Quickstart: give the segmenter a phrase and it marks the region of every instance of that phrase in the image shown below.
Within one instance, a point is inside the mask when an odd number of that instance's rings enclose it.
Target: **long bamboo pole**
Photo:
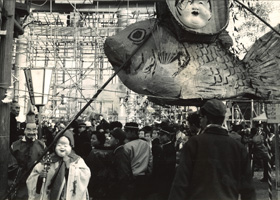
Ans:
[[[143,41],[132,53],[127,59],[115,72],[97,91],[93,96],[86,104],[73,118],[66,126],[63,130],[60,131],[54,139],[52,143],[47,147],[43,153],[38,159],[23,175],[23,177],[24,177],[30,173],[36,164],[40,162],[42,159],[53,146],[56,143],[60,136],[62,136],[64,133],[70,126],[74,121],[78,119],[78,118],[88,107],[99,95],[111,81],[119,72],[125,68],[130,61],[131,59],[134,55],[148,40],[151,36],[153,32],[152,30],[146,37]],[[15,190],[13,189],[16,189],[20,182],[20,179],[19,182],[16,183],[13,188],[10,189],[3,199],[4,200]],[[154,25],[154,29],[156,26],[158,25]]]

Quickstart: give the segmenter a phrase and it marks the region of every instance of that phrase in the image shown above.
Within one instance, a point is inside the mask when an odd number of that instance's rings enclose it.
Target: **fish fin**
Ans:
[[[250,82],[251,87],[255,88],[258,94],[256,95],[266,98],[271,94],[275,96],[280,98],[280,89],[279,91],[280,83],[279,79],[280,69],[280,36],[275,31],[271,30],[271,31],[267,33],[258,39],[252,46],[246,55],[243,60],[245,64],[245,66],[250,78],[249,82]],[[280,24],[274,28],[279,32],[280,30]]]

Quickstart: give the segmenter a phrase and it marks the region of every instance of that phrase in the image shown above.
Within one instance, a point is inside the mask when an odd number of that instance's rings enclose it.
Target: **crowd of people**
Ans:
[[[38,131],[34,118],[29,117],[23,130],[24,135],[11,143],[11,152],[17,162],[18,169],[17,173],[10,173],[12,179],[20,180],[17,190],[13,194],[13,199],[95,199],[106,200],[121,199],[125,200],[144,199],[164,200],[183,199],[237,199],[248,200],[257,198],[252,180],[253,175],[252,170],[263,169],[263,182],[268,181],[268,158],[267,143],[275,144],[271,128],[259,123],[252,129],[243,125],[233,125],[229,132],[223,125],[226,111],[226,107],[221,101],[214,99],[206,102],[198,112],[190,113],[184,123],[179,124],[173,123],[167,120],[147,126],[143,126],[134,122],[128,122],[124,124],[118,121],[108,122],[104,119],[98,120],[76,120],[65,130],[66,124],[59,122],[53,128],[47,124],[43,125],[42,139],[38,139],[37,135]],[[44,154],[44,150],[51,144],[54,144],[39,163],[34,162]],[[26,175],[20,177],[20,173]],[[27,115],[32,116],[32,112]],[[59,135],[62,130],[63,134]],[[32,170],[28,171],[31,166]]]

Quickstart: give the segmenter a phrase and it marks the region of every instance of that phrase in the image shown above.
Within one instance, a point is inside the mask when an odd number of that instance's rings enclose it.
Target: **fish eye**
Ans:
[[[145,29],[136,29],[134,30],[129,34],[128,39],[129,39],[135,43],[139,43],[142,42],[146,35],[146,33]]]

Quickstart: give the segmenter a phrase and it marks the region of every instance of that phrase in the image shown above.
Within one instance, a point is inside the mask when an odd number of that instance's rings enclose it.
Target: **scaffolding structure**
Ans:
[[[108,4],[100,6],[98,1],[93,9],[78,9],[75,4],[68,3],[73,7],[72,12],[63,13],[50,10],[44,12],[33,10],[26,19],[24,25],[25,34],[19,39],[27,41],[25,50],[26,58],[26,66],[21,67],[19,70],[26,67],[35,68],[53,68],[53,76],[49,102],[45,107],[50,115],[46,117],[59,118],[63,117],[67,120],[80,110],[82,106],[86,103],[99,88],[113,73],[113,69],[104,53],[103,48],[104,41],[107,37],[115,34],[129,24],[154,17],[155,9],[154,2],[148,6],[142,7],[134,2],[132,6],[127,2],[126,7],[114,6]],[[107,115],[107,117],[113,119],[118,111],[120,103],[120,99],[127,95],[127,89],[116,77],[97,100],[90,106],[89,112],[101,113]]]

